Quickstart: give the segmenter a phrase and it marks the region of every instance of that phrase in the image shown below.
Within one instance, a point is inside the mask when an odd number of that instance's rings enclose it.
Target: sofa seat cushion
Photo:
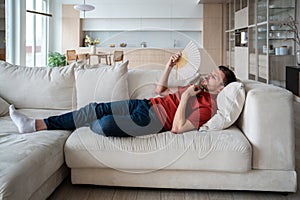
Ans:
[[[113,168],[117,170],[133,172],[144,172],[162,169],[223,171],[230,172],[245,172],[251,169],[252,150],[248,141],[237,127],[233,126],[231,128],[221,131],[213,131],[204,133],[196,131],[193,131],[182,134],[175,135],[170,132],[137,137],[122,138],[106,137],[93,133],[87,128],[81,128],[72,133],[68,139],[65,146],[65,155],[67,165],[71,168]]]
[[[32,194],[39,189],[44,182],[64,164],[63,146],[70,132],[66,131],[42,131],[34,133],[22,134],[17,133],[17,128],[13,123],[8,115],[0,118],[0,178],[0,199],[29,199]],[[64,111],[36,110],[25,109],[20,111],[28,116],[43,117],[63,112]]]

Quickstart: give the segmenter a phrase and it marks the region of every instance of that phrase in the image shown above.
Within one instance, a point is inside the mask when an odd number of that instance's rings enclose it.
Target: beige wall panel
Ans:
[[[219,50],[217,49],[205,49],[205,53],[206,51],[205,55],[204,53],[205,57],[202,56],[201,59],[204,60],[210,60],[210,65],[213,65],[211,66],[205,66],[206,68],[210,68],[211,70],[218,66],[222,64],[222,57],[220,53],[219,55]],[[202,65],[201,63],[201,67],[203,67]]]
[[[223,14],[222,16],[222,4],[203,4],[204,8],[203,10],[203,14],[204,18],[222,18]]]
[[[223,37],[222,30],[222,22],[220,19],[212,18],[208,18],[210,19],[205,19],[204,27],[204,31],[203,36],[204,37],[203,44],[204,47],[210,49],[217,49],[222,47],[222,35]]]
[[[80,13],[73,8],[73,5],[63,5],[62,10],[62,50],[64,54],[67,49],[75,49],[77,50],[80,45],[81,41],[80,40]]]
[[[217,65],[219,65],[223,63],[223,38],[224,34],[223,19],[223,13],[222,4],[204,4],[203,15],[203,48],[208,52],[210,56]]]

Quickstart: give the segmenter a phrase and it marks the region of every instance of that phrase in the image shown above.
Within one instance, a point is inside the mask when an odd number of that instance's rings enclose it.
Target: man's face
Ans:
[[[218,69],[213,70],[210,74],[207,75],[201,83],[204,87],[206,87],[209,92],[213,94],[218,94],[224,87],[223,81],[225,76],[223,72],[217,68]]]

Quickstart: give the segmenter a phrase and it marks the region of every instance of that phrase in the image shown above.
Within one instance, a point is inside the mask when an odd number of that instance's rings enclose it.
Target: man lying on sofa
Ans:
[[[232,82],[236,81],[236,77],[232,71],[224,66],[220,66],[205,77],[200,85],[192,85],[175,88],[168,88],[168,79],[171,71],[182,54],[178,53],[171,57],[166,65],[163,75],[156,87],[156,92],[161,96],[148,99],[135,99],[111,102],[103,103],[91,103],[75,111],[56,116],[51,116],[45,119],[32,119],[15,110],[12,104],[9,109],[11,118],[18,128],[20,133],[28,133],[43,130],[74,130],[80,127],[88,126],[94,132],[106,136],[124,137],[129,136],[138,136],[168,131],[176,134],[197,129],[211,118],[215,113],[217,108],[216,101],[217,94],[227,85]]]

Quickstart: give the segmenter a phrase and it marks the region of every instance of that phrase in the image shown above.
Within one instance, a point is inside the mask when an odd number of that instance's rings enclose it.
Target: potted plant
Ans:
[[[48,66],[51,67],[66,66],[66,56],[63,54],[61,54],[57,52],[51,52],[49,53],[48,62]]]
[[[91,54],[96,54],[96,44],[99,44],[100,42],[100,40],[98,38],[94,39],[93,39],[87,35],[86,35],[85,39],[85,43],[86,45],[91,47]]]

